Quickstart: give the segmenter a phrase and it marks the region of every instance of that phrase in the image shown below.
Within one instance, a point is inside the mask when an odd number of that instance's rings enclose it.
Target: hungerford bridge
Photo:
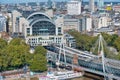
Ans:
[[[102,41],[103,39],[101,35],[100,35],[99,39],[98,43],[99,41],[99,46],[98,50],[100,50],[101,54],[101,56],[97,56],[87,52],[83,51],[82,51],[75,49],[65,46],[63,44],[56,46],[58,45],[54,45],[51,47],[47,48],[48,50],[47,55],[47,59],[55,63],[63,64],[69,66],[82,69],[82,70],[92,73],[99,75],[104,76],[104,78],[105,80],[108,79],[120,80],[120,61],[115,60],[107,58],[104,57],[103,45]],[[78,64],[74,64],[74,58],[76,59],[77,63]],[[78,57],[73,57],[76,56]]]

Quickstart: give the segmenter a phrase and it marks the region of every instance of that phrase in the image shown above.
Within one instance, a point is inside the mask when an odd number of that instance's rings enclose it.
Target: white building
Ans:
[[[20,16],[21,17],[17,17],[16,20],[16,32],[25,34],[25,28],[29,26],[29,23],[24,17]]]
[[[88,31],[88,32],[92,30],[92,18],[86,18],[86,31]]]
[[[12,31],[13,33],[17,31],[16,23],[16,19],[17,17],[22,16],[21,13],[15,10],[13,11],[12,12]]]
[[[99,17],[98,20],[98,28],[105,27],[109,26],[108,25],[107,21],[107,17],[103,16],[101,17]]]
[[[68,2],[67,5],[67,10],[69,15],[80,15],[81,13],[81,1],[77,0],[72,0]]]
[[[96,17],[94,14],[93,18],[93,22],[95,30],[96,29],[98,29],[102,27],[106,27],[110,25],[111,25],[110,22],[110,21],[109,17],[105,16],[100,16],[96,15]]]
[[[79,30],[81,32],[86,32],[87,31],[88,32],[92,30],[92,18],[88,17],[84,17],[80,19],[80,23]]]
[[[57,17],[56,15],[54,22],[55,20],[55,24],[57,28],[56,27],[57,30],[57,34],[56,32],[57,35],[60,34],[58,35],[63,34],[64,21],[64,17],[62,15],[58,15]]]

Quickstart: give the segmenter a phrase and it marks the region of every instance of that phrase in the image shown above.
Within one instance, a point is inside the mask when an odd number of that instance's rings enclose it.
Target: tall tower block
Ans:
[[[95,6],[94,0],[89,0],[89,12],[90,10],[92,14],[93,13],[95,9],[93,8],[95,8],[94,4]]]
[[[101,10],[104,6],[104,0],[97,0],[97,5],[99,10]]]

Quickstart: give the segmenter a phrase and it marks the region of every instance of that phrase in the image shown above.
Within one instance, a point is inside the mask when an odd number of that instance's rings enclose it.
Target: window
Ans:
[[[30,32],[30,28],[27,28],[27,33],[29,36]]]
[[[61,27],[58,27],[58,34],[61,34]]]

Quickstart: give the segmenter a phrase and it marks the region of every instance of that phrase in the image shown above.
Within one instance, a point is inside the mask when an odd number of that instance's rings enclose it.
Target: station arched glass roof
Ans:
[[[44,20],[39,19],[39,20],[34,21],[32,25],[31,23],[32,29],[32,35],[55,35],[56,31],[56,27],[54,23],[53,23],[49,20],[44,19]]]
[[[54,23],[55,22],[52,22],[51,18],[46,15],[46,14],[40,12],[36,12],[34,13],[33,13],[27,17],[27,19],[29,22],[29,26],[32,27],[32,35],[37,35],[35,36],[42,35],[55,35],[56,31],[56,27]]]

